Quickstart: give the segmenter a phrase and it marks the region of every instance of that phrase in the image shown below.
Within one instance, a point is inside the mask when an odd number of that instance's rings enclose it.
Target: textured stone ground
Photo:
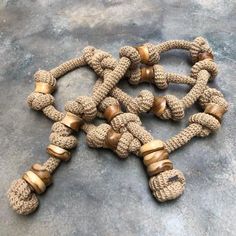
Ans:
[[[187,0],[155,1],[149,0],[127,1],[123,0],[105,1],[48,0],[17,1],[0,0],[0,148],[1,152],[0,171],[0,235],[80,235],[84,236],[99,235],[176,235],[180,236],[191,235],[236,235],[235,217],[236,213],[236,196],[235,125],[236,57],[235,36],[236,28],[236,1],[204,0]],[[176,166],[184,172],[187,180],[187,186],[184,195],[176,201],[159,205],[150,194],[144,169],[140,160],[133,156],[124,161],[119,160],[111,151],[89,149],[85,143],[85,136],[79,133],[80,144],[70,162],[61,166],[54,177],[54,183],[40,199],[40,209],[33,215],[26,217],[18,216],[9,208],[5,193],[13,179],[17,178],[35,162],[43,162],[46,158],[45,150],[52,123],[42,115],[29,109],[25,101],[27,96],[33,89],[33,73],[40,68],[48,69],[68,59],[76,56],[86,45],[93,45],[108,51],[117,57],[119,48],[124,45],[131,45],[147,42],[158,42],[170,39],[191,39],[200,35],[206,37],[214,49],[216,60],[220,68],[220,74],[210,86],[220,88],[230,102],[230,111],[226,114],[221,129],[216,134],[204,139],[196,139],[184,148],[170,156]],[[59,82],[59,88],[56,94],[57,106],[62,109],[65,101],[90,92],[95,80],[94,76],[88,69],[82,69],[68,75]],[[186,119],[179,123],[164,122],[147,115],[142,117],[145,126],[158,138],[166,139],[175,134],[187,124],[187,117],[197,111],[195,107],[187,111]],[[187,53],[176,51],[163,55],[161,62],[167,70],[182,73],[189,73],[190,61]],[[150,89],[157,94],[162,94],[151,86],[130,87],[124,80],[120,86],[134,96],[145,87]],[[167,92],[182,97],[188,89],[184,86],[171,86]]]

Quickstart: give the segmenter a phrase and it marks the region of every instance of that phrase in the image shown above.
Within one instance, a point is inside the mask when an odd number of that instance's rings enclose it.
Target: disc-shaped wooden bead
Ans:
[[[43,181],[46,186],[49,186],[52,182],[52,178],[51,174],[41,165],[39,164],[35,164],[31,167],[31,171],[33,172]]]
[[[146,155],[156,151],[164,149],[164,143],[160,140],[154,140],[150,142],[145,144],[140,147],[140,155],[144,157]]]
[[[221,106],[217,104],[213,103],[209,103],[206,107],[204,111],[204,113],[205,113],[209,114],[213,116],[220,121],[221,121],[221,119],[224,113],[225,113],[225,109]]]
[[[160,117],[164,112],[166,108],[167,104],[166,98],[162,96],[157,96],[159,97],[154,97],[154,101],[152,110],[154,114],[158,117]]]
[[[70,112],[67,112],[65,116],[62,120],[61,123],[72,129],[76,131],[78,131],[80,127],[83,122],[82,118],[81,118],[78,116]]]
[[[44,192],[46,190],[46,186],[42,180],[32,171],[27,171],[22,177],[26,182],[30,184],[30,186],[34,189],[36,193],[40,194]]]
[[[116,116],[122,113],[120,106],[121,105],[113,105],[109,106],[105,109],[104,114],[105,119],[109,122]]]
[[[53,92],[55,88],[55,87],[50,85],[50,84],[42,82],[36,82],[35,85],[35,90],[33,91],[40,93],[46,94],[50,94],[53,93]]]
[[[208,52],[202,52],[198,54],[198,58],[200,62],[201,61],[207,59],[213,60],[214,58],[213,54]]]
[[[154,71],[152,66],[148,67],[145,67],[141,68],[141,77],[140,82],[152,82],[154,78]]]
[[[167,170],[169,170],[173,169],[173,165],[171,161],[169,160],[161,160],[163,161],[156,162],[152,164],[147,167],[147,171],[149,176],[153,176],[158,174]]]
[[[64,161],[68,161],[70,159],[71,155],[71,153],[67,150],[55,145],[51,144],[47,147],[47,152],[54,157]]]
[[[142,46],[135,47],[139,54],[141,59],[141,63],[146,64],[148,64],[149,58],[149,54],[148,47],[144,45],[140,45]]]
[[[112,129],[110,129],[107,134],[105,141],[106,146],[111,149],[114,150],[115,150],[122,135],[122,134],[116,132]]]
[[[169,156],[167,151],[164,149],[160,150],[159,150],[151,153],[145,156],[144,155],[143,162],[146,166],[148,166],[156,162],[162,161],[163,160],[168,159]]]

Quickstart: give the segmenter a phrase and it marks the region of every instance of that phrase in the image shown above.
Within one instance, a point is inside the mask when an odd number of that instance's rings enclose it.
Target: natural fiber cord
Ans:
[[[217,75],[218,70],[213,58],[213,52],[208,43],[203,37],[198,37],[192,42],[184,40],[170,40],[156,45],[148,43],[138,47],[125,46],[120,49],[120,59],[116,60],[108,53],[90,46],[85,48],[81,57],[70,60],[49,71],[39,70],[34,76],[36,84],[35,91],[28,96],[27,102],[32,109],[41,111],[50,119],[54,121],[49,139],[50,143],[47,149],[50,158],[42,164],[34,164],[20,179],[13,181],[8,192],[8,196],[11,207],[19,214],[26,215],[35,211],[39,204],[37,195],[43,193],[52,182],[52,176],[61,162],[69,160],[71,156],[70,150],[76,147],[78,142],[74,133],[80,129],[87,133],[87,144],[93,148],[108,148],[112,150],[121,158],[127,158],[130,152],[140,157],[147,168],[147,172],[150,177],[149,186],[153,195],[158,201],[162,202],[178,198],[183,193],[185,186],[185,177],[181,171],[173,168],[173,164],[168,158],[170,153],[188,143],[194,137],[205,137],[220,128],[223,114],[228,110],[228,104],[221,92],[208,86],[208,82],[214,79]],[[88,66],[97,74],[98,78],[94,86],[91,96],[79,96],[73,101],[65,102],[65,112],[58,111],[54,105],[55,100],[52,94],[55,90],[57,80],[65,74],[83,66]],[[193,115],[189,119],[189,125],[177,134],[166,141],[156,140],[142,125],[139,114],[144,113],[154,113],[159,119],[179,121],[185,117],[185,110],[193,106],[197,101],[204,111]],[[147,90],[143,90],[134,98],[116,86],[122,78],[127,78],[130,84],[135,85],[145,82],[151,83],[161,90],[167,89],[170,83],[185,84],[191,88],[184,97],[180,98],[170,94],[160,97],[156,96]],[[167,72],[159,63],[161,54],[172,49],[181,49],[189,51],[193,63],[190,76]],[[108,121],[96,127],[92,122],[97,117]],[[139,66],[146,63],[146,66]]]

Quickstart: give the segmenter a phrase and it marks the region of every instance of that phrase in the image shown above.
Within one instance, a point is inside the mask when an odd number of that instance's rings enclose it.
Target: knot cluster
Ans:
[[[70,60],[49,71],[41,70],[35,73],[35,90],[27,97],[28,104],[32,109],[41,111],[49,118],[54,121],[49,139],[50,143],[46,150],[50,157],[42,165],[36,164],[19,179],[13,182],[8,192],[9,203],[17,213],[25,215],[33,212],[39,204],[36,194],[42,194],[52,182],[52,175],[62,161],[68,161],[71,156],[70,150],[76,147],[78,142],[74,132],[82,129],[87,135],[87,143],[92,148],[108,148],[115,152],[120,158],[127,158],[130,153],[134,154],[142,158],[149,178],[149,186],[155,198],[161,202],[175,199],[183,193],[185,186],[185,178],[182,172],[174,168],[169,156],[170,153],[186,144],[194,137],[205,137],[220,128],[223,116],[228,108],[228,104],[221,92],[208,86],[208,82],[212,81],[217,75],[218,69],[213,56],[213,52],[205,38],[198,37],[191,42],[184,40],[170,40],[156,45],[148,43],[136,47],[128,46],[122,47],[119,52],[119,59],[115,59],[112,55],[99,49],[89,46],[84,49],[81,57]],[[65,112],[58,111],[54,105],[55,100],[52,94],[56,90],[56,80],[69,72],[85,65],[89,66],[96,74],[98,79],[94,86],[91,96],[79,96],[75,100],[66,102],[65,107]],[[161,119],[166,120],[181,121],[184,117],[187,109],[193,106],[197,101],[204,111],[190,116],[188,126],[177,134],[165,141],[157,140],[142,125],[139,114],[144,113],[150,113]],[[187,94],[181,98],[168,94],[157,96],[150,91],[142,90],[135,98],[129,95],[118,87],[118,82],[123,78],[127,79],[131,85],[137,85],[144,82],[152,83],[160,90],[167,89],[170,83],[179,84],[186,84],[189,88]],[[191,58],[194,63],[189,76],[166,71],[159,63],[161,54],[172,49],[181,49],[189,51]],[[97,126],[91,122],[97,117],[108,121]]]

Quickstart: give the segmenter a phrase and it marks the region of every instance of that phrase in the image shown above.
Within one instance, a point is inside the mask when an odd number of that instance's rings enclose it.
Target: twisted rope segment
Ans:
[[[77,139],[73,133],[79,126],[87,135],[87,144],[93,148],[111,148],[120,158],[127,158],[130,153],[142,157],[140,151],[144,145],[148,145],[155,141],[152,135],[143,127],[138,114],[153,111],[157,117],[165,120],[170,119],[177,121],[183,119],[186,110],[197,101],[205,112],[192,115],[189,119],[189,125],[173,137],[163,143],[163,149],[157,154],[153,154],[160,159],[160,152],[165,160],[171,152],[186,144],[194,137],[205,137],[220,128],[222,115],[228,110],[228,104],[220,91],[207,87],[208,82],[216,77],[218,70],[213,60],[213,53],[207,41],[201,37],[197,37],[193,42],[182,40],[172,40],[155,45],[148,43],[136,48],[128,46],[120,48],[120,59],[116,60],[108,53],[90,46],[85,48],[81,57],[70,60],[49,71],[40,70],[34,74],[36,85],[35,91],[28,96],[27,102],[32,109],[41,111],[49,118],[55,122],[52,127],[52,131],[49,138],[50,144],[48,148],[49,156],[48,160],[40,166],[34,166],[21,178],[13,182],[8,192],[8,196],[11,207],[19,214],[26,215],[35,211],[39,204],[37,193],[43,192],[49,184],[46,178],[51,176],[63,160],[67,160],[71,154],[68,150],[75,148],[77,144]],[[65,105],[66,113],[58,111],[54,105],[55,100],[52,94],[56,87],[56,81],[65,74],[80,67],[87,65],[92,68],[99,78],[95,84],[91,96],[79,96],[73,101],[68,101]],[[155,172],[157,167],[162,161],[149,163],[145,153],[143,160],[149,174],[152,173],[149,182],[150,189],[157,200],[163,202],[177,198],[183,193],[185,186],[185,179],[182,172],[171,167]],[[143,82],[153,83],[159,89],[167,89],[170,83],[185,84],[191,87],[188,93],[180,99],[172,95],[166,95],[161,99],[162,103],[157,104],[158,98],[147,90],[142,90],[136,97],[132,97],[116,86],[123,77],[128,78],[129,82],[136,85]],[[192,67],[190,76],[167,72],[159,63],[161,54],[172,49],[181,49],[189,51],[194,63]],[[106,118],[110,123],[96,126],[91,123],[97,117]],[[140,63],[150,66],[140,68]],[[127,112],[122,112],[121,106]]]

